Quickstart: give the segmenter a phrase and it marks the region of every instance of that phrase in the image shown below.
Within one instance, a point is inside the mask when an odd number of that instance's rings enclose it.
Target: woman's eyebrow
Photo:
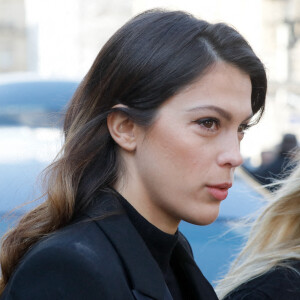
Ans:
[[[232,114],[229,112],[217,106],[211,105],[207,105],[209,106],[198,106],[187,110],[187,112],[192,112],[200,110],[208,110],[216,112],[224,118],[229,121],[232,119]],[[246,121],[248,119],[247,117]]]
[[[209,106],[199,106],[192,108],[186,111],[191,112],[201,110],[211,110],[218,113],[220,115],[228,121],[231,121],[232,119],[232,114],[224,109],[217,106],[211,105],[207,105]],[[242,122],[246,122],[250,120],[253,116],[253,113],[250,114],[250,115],[245,118]]]

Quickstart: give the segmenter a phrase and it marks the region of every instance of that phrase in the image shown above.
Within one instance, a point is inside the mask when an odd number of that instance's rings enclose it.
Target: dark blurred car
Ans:
[[[61,113],[65,106],[77,87],[78,83],[74,81],[62,80],[48,80],[30,77],[26,80],[25,79],[13,80],[9,76],[6,80],[0,77],[0,126],[18,126],[35,128],[38,127],[45,127],[49,128],[54,127],[59,127],[61,124]]]
[[[21,213],[36,205],[36,202],[23,206],[24,203],[32,200],[39,196],[40,192],[36,179],[38,175],[53,159],[60,148],[63,139],[60,127],[65,107],[78,85],[78,81],[58,80],[43,80],[35,78],[18,80],[4,80],[0,80],[0,139],[1,143],[0,152],[0,213],[4,216],[13,209],[19,207],[17,212]],[[235,184],[229,192],[229,197],[221,203],[220,215],[216,222],[208,226],[196,226],[182,222],[180,227],[191,243],[196,261],[204,273],[211,282],[217,278],[218,274],[225,272],[235,253],[241,244],[242,238],[239,234],[243,229],[239,228],[225,234],[229,228],[229,221],[241,218],[258,209],[261,205],[262,196],[256,191],[240,170],[235,177]],[[6,230],[10,223],[9,219],[3,217],[0,226],[0,234]]]

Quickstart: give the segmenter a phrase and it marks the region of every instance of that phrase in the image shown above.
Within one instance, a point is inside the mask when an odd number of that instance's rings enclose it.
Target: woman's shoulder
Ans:
[[[89,268],[94,266],[96,262],[104,263],[107,258],[104,254],[109,254],[111,259],[114,254],[113,247],[104,234],[92,220],[83,220],[82,221],[69,225],[55,232],[44,238],[32,247],[20,262],[19,268],[26,268],[30,265],[30,269],[35,264],[41,266],[46,264],[50,265],[62,263],[65,265],[69,262],[75,265],[82,265]]]
[[[24,257],[23,262],[44,253],[48,254],[52,251],[57,254],[61,255],[65,254],[69,256],[81,257],[85,260],[91,257],[95,258],[103,258],[103,254],[101,252],[112,255],[113,253],[113,248],[107,236],[101,228],[100,221],[110,218],[114,215],[120,215],[121,213],[115,205],[109,203],[113,202],[109,197],[108,201],[99,201],[91,204],[86,211],[84,211],[73,219],[69,224],[51,233],[35,244],[32,248]],[[102,196],[103,200],[108,200],[104,196]],[[126,221],[121,224],[126,226]],[[113,208],[108,207],[110,204]]]
[[[277,266],[273,268],[266,273],[251,280],[239,287],[229,296],[224,299],[228,300],[236,300],[241,299],[248,300],[263,299],[282,300],[280,299],[299,300],[300,298],[300,261],[291,260],[287,265]]]
[[[87,218],[68,225],[54,232],[42,239],[29,250],[22,260],[21,264],[29,260],[36,260],[40,259],[49,260],[53,255],[55,259],[72,259],[73,262],[84,262],[85,264],[89,261],[93,261],[103,259],[103,253],[109,253],[113,256],[113,247],[105,235],[93,220]]]
[[[127,289],[127,283],[121,278],[125,278],[124,271],[121,264],[120,259],[109,241],[101,230],[93,220],[83,220],[69,225],[44,238],[30,249],[20,262],[10,280],[4,294],[3,299],[12,293],[24,296],[24,299],[38,299],[42,295],[52,295],[55,299],[59,294],[60,299],[83,299],[90,292],[96,294],[109,294],[109,290],[113,289],[112,283],[105,278],[114,277],[122,289]],[[46,299],[53,299],[50,296]],[[94,299],[92,296],[88,299]]]

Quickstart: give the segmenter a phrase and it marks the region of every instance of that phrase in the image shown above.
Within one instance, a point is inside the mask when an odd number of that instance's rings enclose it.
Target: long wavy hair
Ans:
[[[230,269],[226,276],[217,284],[216,291],[221,300],[228,295],[239,286],[267,272],[276,266],[280,266],[293,269],[289,262],[292,260],[300,260],[300,156],[299,154],[298,165],[296,168],[286,179],[279,181],[281,187],[272,194],[269,198],[266,206],[258,217],[253,223],[246,243],[243,249],[232,264]]]
[[[106,122],[108,116],[116,104],[123,104],[122,112],[139,125],[149,127],[153,121],[157,110],[162,103],[199,78],[211,66],[219,61],[223,61],[233,65],[249,75],[252,85],[252,111],[259,119],[264,109],[267,85],[266,74],[263,65],[244,38],[234,29],[224,23],[212,24],[197,19],[188,13],[177,11],[151,10],[136,16],[117,31],[107,42],[97,56],[91,68],[79,86],[72,99],[67,110],[64,124],[65,142],[59,156],[48,169],[47,186],[44,202],[28,213],[21,219],[16,227],[6,234],[3,240],[1,252],[1,260],[2,276],[0,284],[0,292],[3,290],[19,261],[30,248],[42,238],[68,224],[72,219],[88,206],[97,193],[113,185],[118,177],[122,175],[117,145],[110,136]]]

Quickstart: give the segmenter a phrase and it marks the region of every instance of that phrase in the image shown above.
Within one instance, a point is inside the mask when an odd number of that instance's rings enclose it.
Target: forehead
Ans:
[[[197,80],[169,99],[162,105],[162,111],[168,109],[178,111],[190,111],[199,106],[216,106],[232,113],[232,114],[245,115],[249,116],[252,112],[251,105],[251,97],[252,87],[250,77],[242,71],[232,65],[222,62],[218,62],[207,70],[205,74]]]

